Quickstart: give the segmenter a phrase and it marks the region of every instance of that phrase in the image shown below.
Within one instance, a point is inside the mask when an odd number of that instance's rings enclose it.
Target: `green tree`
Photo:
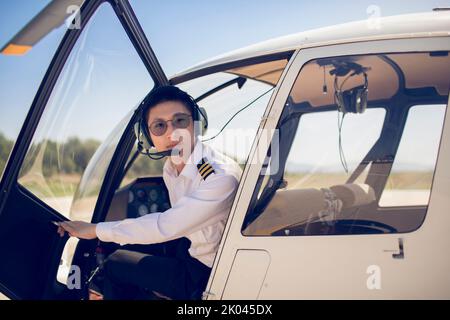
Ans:
[[[6,138],[4,134],[0,132],[0,174],[2,173],[5,166],[10,153],[13,147],[13,141]]]

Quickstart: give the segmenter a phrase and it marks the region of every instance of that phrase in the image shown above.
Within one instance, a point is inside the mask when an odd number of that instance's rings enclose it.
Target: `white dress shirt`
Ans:
[[[101,241],[123,244],[148,244],[159,243],[186,236],[191,242],[190,255],[206,265],[212,267],[215,256],[235,194],[242,171],[236,162],[201,142],[197,142],[194,149],[182,171],[178,174],[170,159],[166,160],[163,170],[163,178],[168,190],[172,207],[166,211],[149,214],[142,217],[114,222],[106,222],[98,223],[96,227],[96,234]],[[210,164],[211,169],[205,171],[197,166],[203,159]]]

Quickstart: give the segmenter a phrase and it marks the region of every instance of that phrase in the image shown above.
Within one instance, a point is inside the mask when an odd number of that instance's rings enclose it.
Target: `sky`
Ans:
[[[229,0],[225,1],[197,0],[174,0],[168,1],[146,0],[129,0],[165,72],[169,76],[209,58],[249,45],[276,37],[326,26],[358,20],[364,20],[375,14],[382,16],[429,11],[436,7],[450,6],[450,0],[380,0],[336,1],[332,0],[312,1],[288,0]],[[107,9],[98,14],[84,45],[79,44],[76,50],[78,59],[74,58],[65,73],[65,82],[77,84],[85,90],[78,93],[62,88],[52,99],[54,111],[62,104],[75,108],[77,102],[88,99],[99,92],[113,92],[117,95],[104,95],[103,100],[84,104],[83,116],[97,108],[102,117],[97,123],[111,126],[107,132],[145,95],[151,83],[146,72],[117,22]],[[51,33],[23,57],[9,57],[0,55],[0,131],[11,139],[15,139],[55,50],[66,29],[62,26]],[[4,45],[35,15],[48,4],[50,0],[18,0],[12,1],[0,0],[0,46]],[[104,140],[105,136],[93,131],[91,123],[80,118],[74,118],[71,123],[66,120],[57,122],[51,127],[54,133],[63,126],[73,126],[85,138],[93,136]],[[139,84],[123,91],[123,85],[133,81]],[[119,49],[130,58],[125,59],[114,54]],[[117,105],[117,108],[107,108],[103,105]],[[113,70],[108,67],[108,63],[118,67]],[[90,90],[86,84],[93,84]],[[101,40],[92,42],[95,37]]]
[[[350,0],[346,1],[324,0],[315,1],[297,0],[193,0],[170,0],[166,1],[152,0],[129,0],[133,7],[152,45],[168,74],[172,74],[210,57],[248,45],[275,37],[307,30],[351,21],[367,19],[372,13],[366,11],[373,6],[378,7],[380,16],[429,11],[437,7],[450,6],[450,0]],[[12,1],[0,0],[0,45],[4,44],[41,9],[51,1],[47,0],[16,0]]]
[[[171,75],[211,57],[248,45],[276,37],[325,26],[357,20],[366,19],[375,12],[369,10],[375,6],[380,16],[427,11],[431,11],[435,7],[450,6],[450,0],[363,0],[342,2],[332,0],[312,1],[290,0],[229,0],[225,1],[195,0],[186,1],[182,0],[159,1],[155,0],[130,0],[132,5],[155,52],[167,75]],[[54,31],[25,57],[10,57],[0,56],[0,116],[9,121],[0,121],[0,130],[11,138],[17,135],[23,120],[56,47],[64,32],[64,27]],[[49,0],[20,0],[10,1],[0,0],[0,45],[2,46],[11,38],[36,14],[50,2]]]

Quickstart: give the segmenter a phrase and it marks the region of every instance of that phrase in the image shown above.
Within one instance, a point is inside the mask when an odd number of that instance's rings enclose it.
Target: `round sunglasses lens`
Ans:
[[[155,121],[157,122],[153,122],[150,126],[150,131],[156,136],[160,136],[164,134],[166,132],[167,128],[167,124],[163,121]]]
[[[190,117],[189,115],[181,114],[177,114],[179,115],[175,115],[173,119],[173,123],[174,127],[179,128],[183,128],[183,129],[188,127],[190,123]]]

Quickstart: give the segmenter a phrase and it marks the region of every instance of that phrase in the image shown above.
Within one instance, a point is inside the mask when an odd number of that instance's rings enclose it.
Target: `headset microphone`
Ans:
[[[141,154],[146,155],[150,158],[154,160],[159,160],[165,157],[170,156],[176,156],[180,155],[180,150],[176,148],[158,152],[150,152],[149,150],[145,150],[141,143],[138,143],[138,150]]]

